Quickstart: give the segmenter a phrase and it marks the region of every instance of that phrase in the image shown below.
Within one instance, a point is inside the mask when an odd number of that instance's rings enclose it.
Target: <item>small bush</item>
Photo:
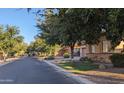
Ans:
[[[49,60],[53,60],[55,58],[53,57],[55,56],[51,55],[46,58],[44,59]]]
[[[93,63],[93,62],[90,58],[86,57],[82,57],[81,59],[80,57],[80,61],[84,63]]]
[[[115,67],[124,67],[124,54],[114,54],[110,56],[110,59],[112,63],[114,66]]]
[[[69,53],[66,53],[62,56],[65,58],[69,58],[70,57]]]

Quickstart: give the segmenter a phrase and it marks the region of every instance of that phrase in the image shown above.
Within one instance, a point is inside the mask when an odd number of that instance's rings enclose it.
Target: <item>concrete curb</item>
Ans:
[[[51,62],[44,60],[39,59],[40,61],[44,61],[45,62],[49,65],[55,68],[59,73],[63,74],[68,77],[71,78],[80,84],[95,84],[95,83],[85,78],[83,78],[70,72],[66,72],[68,71],[58,66]]]

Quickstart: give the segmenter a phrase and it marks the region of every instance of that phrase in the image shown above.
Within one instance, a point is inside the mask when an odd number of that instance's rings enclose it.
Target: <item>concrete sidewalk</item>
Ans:
[[[60,73],[70,78],[71,78],[80,84],[95,84],[95,83],[85,78],[81,77],[80,76],[67,71],[67,70],[64,69],[60,67],[53,63],[54,60],[45,60],[39,59],[40,61],[44,61],[45,62],[51,66],[55,68],[53,69],[55,69]]]

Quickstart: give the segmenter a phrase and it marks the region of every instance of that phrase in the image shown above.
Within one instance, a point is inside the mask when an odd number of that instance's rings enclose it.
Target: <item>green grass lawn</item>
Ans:
[[[65,62],[63,63],[59,63],[59,67],[60,66],[65,69],[70,70],[75,70],[82,71],[86,71],[96,69],[98,68],[98,65],[96,65],[89,63],[77,63],[69,62]]]

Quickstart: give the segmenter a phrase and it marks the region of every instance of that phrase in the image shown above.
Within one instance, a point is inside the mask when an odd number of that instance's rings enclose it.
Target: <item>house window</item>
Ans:
[[[103,41],[103,52],[109,52],[109,46],[108,41]]]
[[[96,52],[96,49],[94,45],[92,45],[91,48],[91,52],[94,53]]]

